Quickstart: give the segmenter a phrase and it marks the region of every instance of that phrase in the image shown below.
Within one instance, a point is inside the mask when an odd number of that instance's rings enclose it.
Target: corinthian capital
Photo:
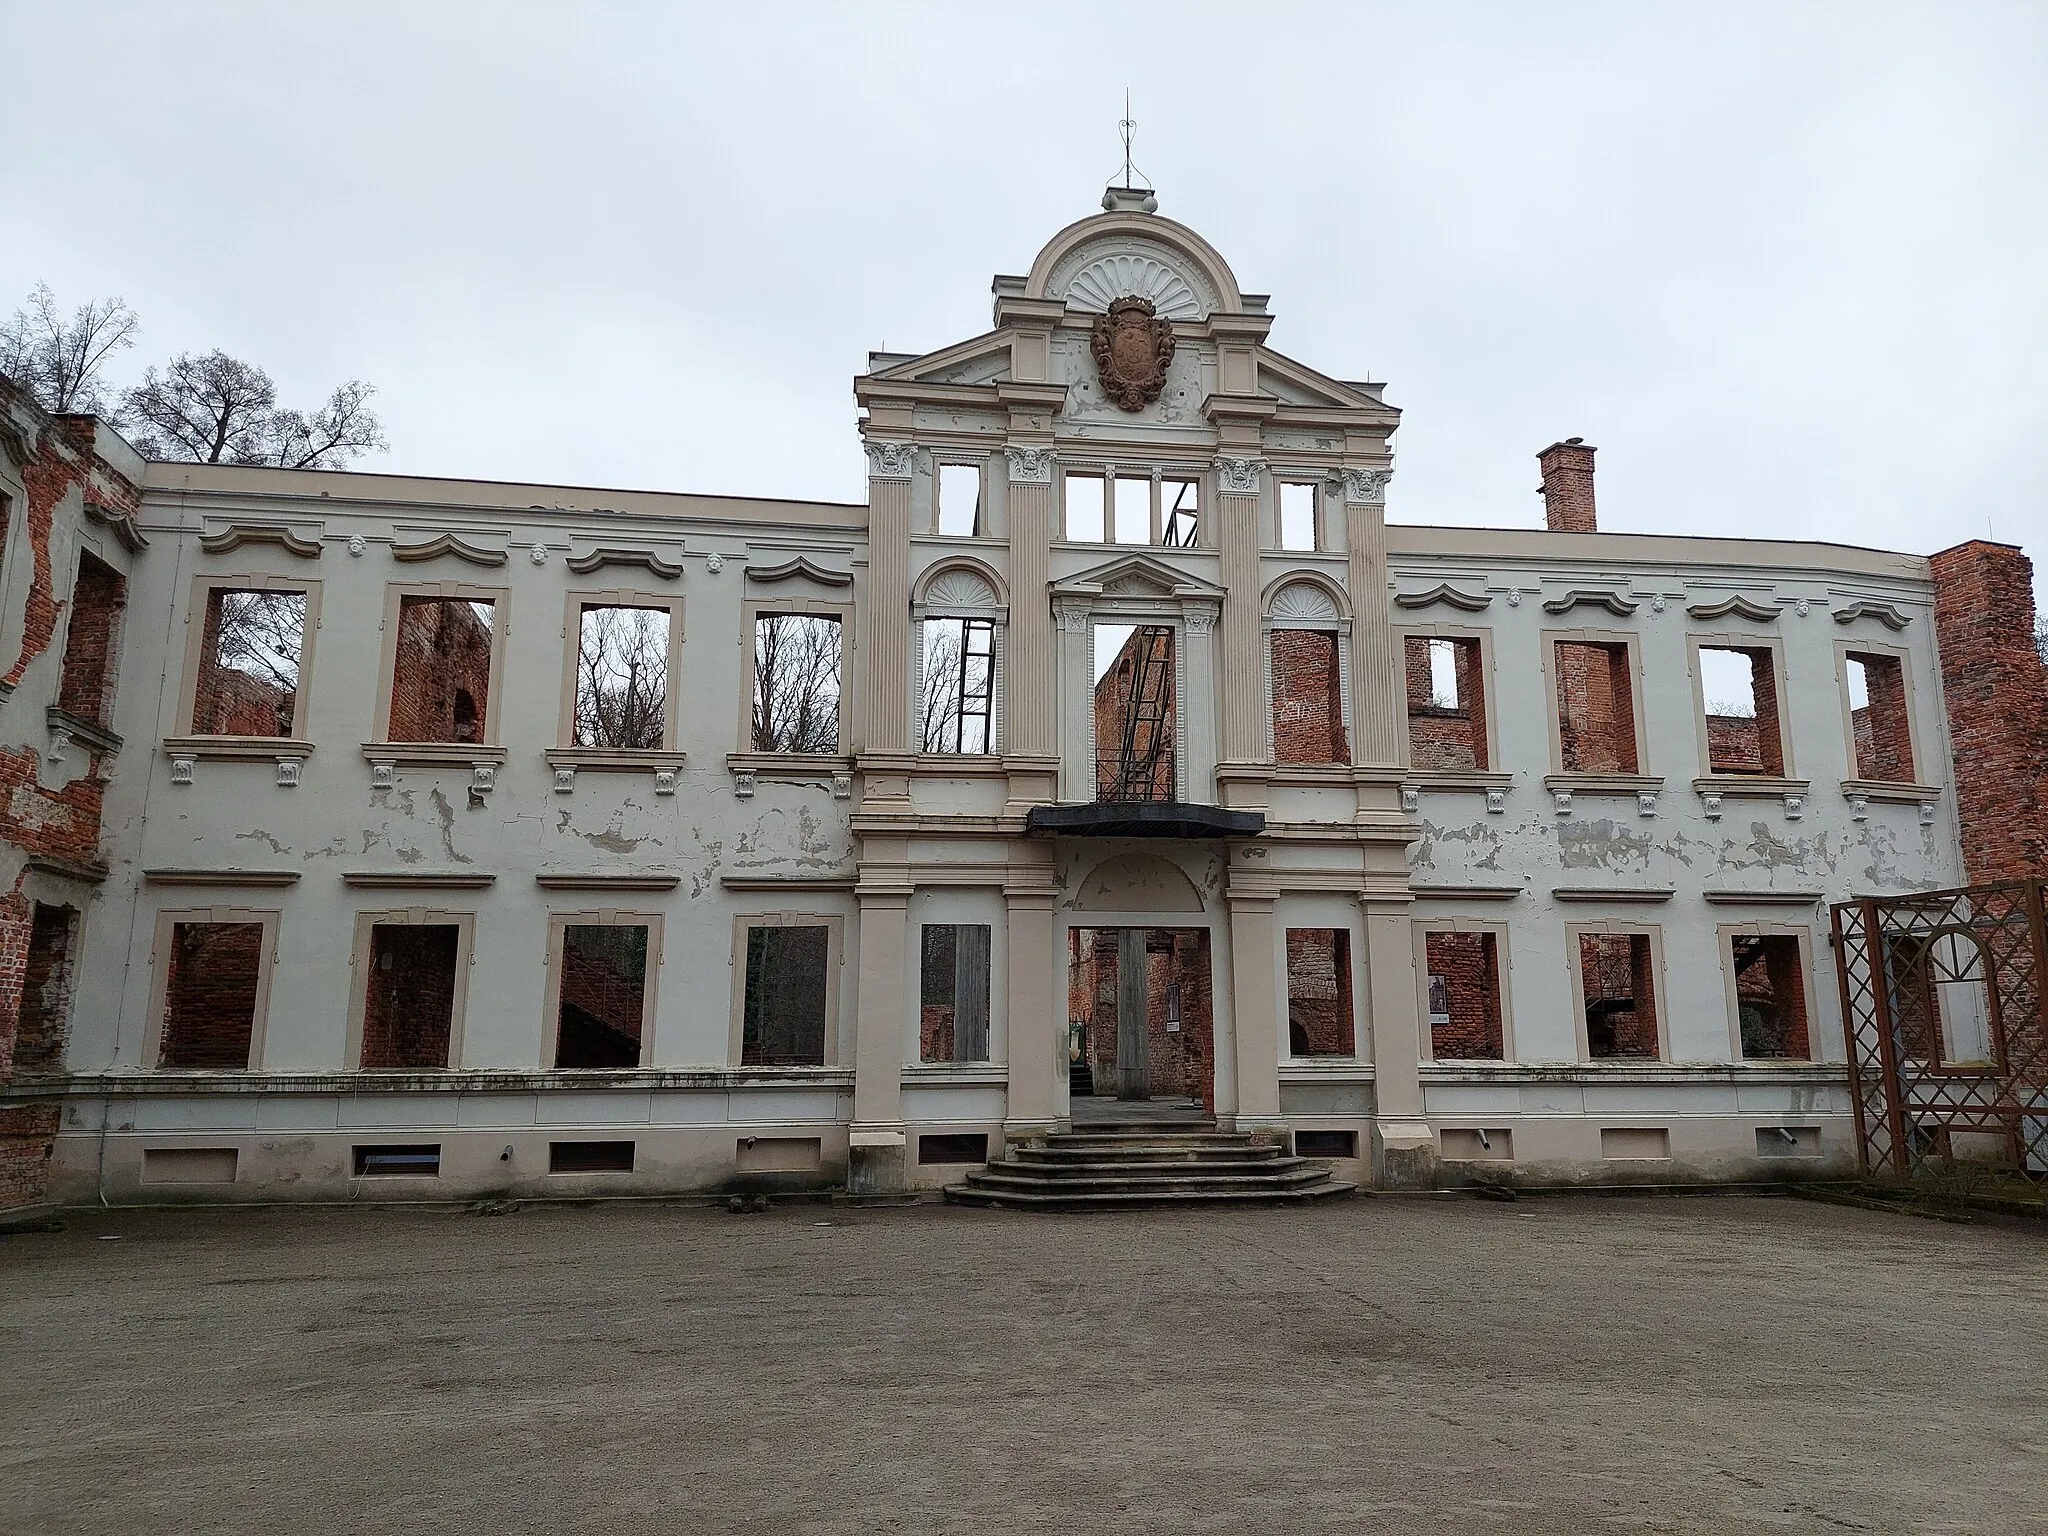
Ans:
[[[866,440],[863,445],[869,459],[871,478],[890,480],[908,480],[912,477],[916,448],[913,443],[875,440]]]
[[[1054,450],[1049,447],[1007,447],[1005,451],[1008,462],[1008,477],[1011,484],[1051,484],[1054,464]]]
[[[1219,481],[1219,491],[1224,494],[1256,495],[1260,488],[1260,477],[1265,465],[1260,459],[1219,457],[1214,461]]]
[[[1386,486],[1391,478],[1391,470],[1346,467],[1341,470],[1344,500],[1347,504],[1384,505]]]

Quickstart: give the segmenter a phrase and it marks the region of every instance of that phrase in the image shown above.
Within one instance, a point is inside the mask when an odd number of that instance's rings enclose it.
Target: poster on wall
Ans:
[[[1451,1021],[1451,1001],[1447,978],[1441,975],[1431,973],[1428,980],[1429,1024],[1434,1025],[1448,1025]]]

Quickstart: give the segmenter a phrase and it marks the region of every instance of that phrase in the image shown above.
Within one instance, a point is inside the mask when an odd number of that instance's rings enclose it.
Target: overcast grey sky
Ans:
[[[869,348],[931,349],[987,328],[991,274],[1022,271],[1053,231],[1091,210],[1119,161],[1115,123],[1132,88],[1141,165],[1170,213],[1212,240],[1249,290],[1273,294],[1274,346],[1338,377],[1382,379],[1405,415],[1390,512],[1395,519],[1526,526],[1540,520],[1534,452],[1568,434],[1598,444],[1604,527],[1831,538],[1925,552],[1985,532],[2048,552],[2048,3],[1678,4],[869,5],[105,4],[1,0],[0,301],[47,279],[65,302],[120,293],[146,327],[121,374],[180,350],[220,347],[268,367],[288,403],[311,403],[347,375],[375,381],[393,449],[361,468],[852,500],[865,494],[849,382]]]

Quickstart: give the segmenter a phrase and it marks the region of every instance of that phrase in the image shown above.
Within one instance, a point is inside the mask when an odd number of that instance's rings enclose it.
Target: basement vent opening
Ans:
[[[143,1152],[142,1183],[207,1184],[230,1184],[236,1181],[238,1166],[238,1148],[150,1148]]]
[[[918,1139],[917,1159],[920,1164],[980,1164],[988,1161],[988,1137],[986,1133],[946,1133],[922,1135]]]
[[[1356,1130],[1297,1130],[1294,1135],[1295,1153],[1299,1156],[1316,1158],[1353,1159],[1358,1155]]]
[[[442,1148],[437,1144],[383,1144],[379,1145],[358,1145],[353,1148],[353,1170],[356,1177],[402,1176],[439,1177]]]
[[[551,1141],[549,1147],[549,1174],[628,1173],[634,1170],[636,1143],[629,1140],[605,1140],[601,1141]]]

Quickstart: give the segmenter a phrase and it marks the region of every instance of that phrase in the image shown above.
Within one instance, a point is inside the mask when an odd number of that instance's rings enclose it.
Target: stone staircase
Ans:
[[[1326,1163],[1285,1154],[1277,1142],[1263,1133],[1218,1131],[1209,1120],[1099,1122],[1011,1148],[1010,1154],[943,1190],[947,1200],[962,1204],[1049,1210],[1079,1210],[1219,1204],[1293,1203],[1350,1194],[1357,1186],[1333,1179]]]

